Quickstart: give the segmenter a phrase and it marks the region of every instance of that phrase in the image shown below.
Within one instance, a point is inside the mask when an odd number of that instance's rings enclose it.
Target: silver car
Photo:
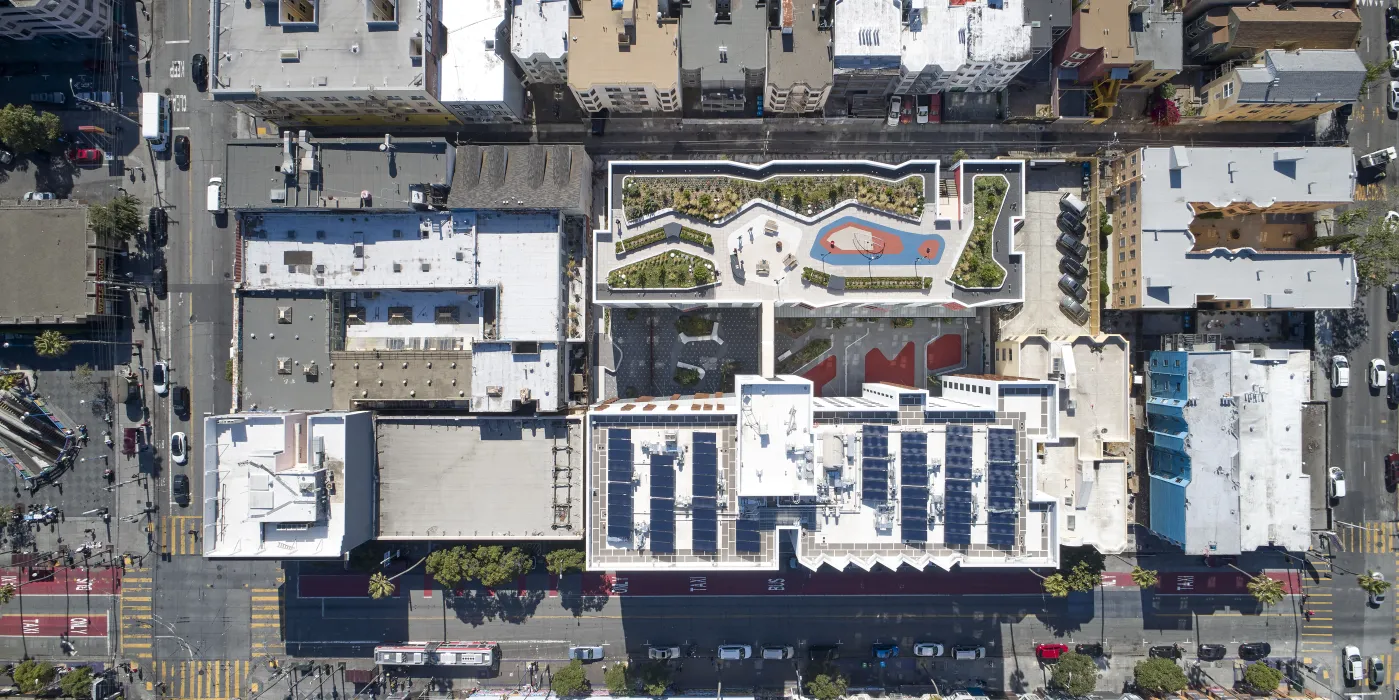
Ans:
[[[577,646],[569,648],[569,659],[574,659],[586,662],[601,660],[604,656],[604,647],[600,646]]]

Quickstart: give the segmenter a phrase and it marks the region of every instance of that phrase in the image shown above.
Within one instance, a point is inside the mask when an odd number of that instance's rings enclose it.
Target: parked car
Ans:
[[[1148,651],[1150,658],[1155,658],[1178,659],[1182,656],[1180,647],[1176,645],[1151,646]]]
[[[1086,229],[1082,221],[1068,211],[1063,211],[1057,216],[1056,223],[1060,231],[1067,233],[1071,233],[1076,237],[1082,238],[1086,234]]]
[[[1035,649],[1036,656],[1041,663],[1057,663],[1061,656],[1069,651],[1068,647],[1063,644],[1051,643],[1045,644],[1038,644]]]
[[[1388,55],[1390,63],[1390,68],[1391,72],[1399,71],[1399,41],[1388,41]]]
[[[735,645],[722,645],[718,647],[718,658],[721,660],[744,660],[751,657],[751,646],[744,644],[737,644]]]
[[[63,105],[66,104],[66,93],[59,91],[52,92],[43,92],[31,93],[30,101],[36,103]]]
[[[1384,602],[1386,596],[1384,590],[1376,594],[1371,594],[1370,593],[1368,603],[1373,606],[1377,606]],[[1371,571],[1369,574],[1371,578],[1381,581],[1386,581],[1383,573],[1376,571]]]
[[[794,648],[790,646],[771,645],[761,647],[760,658],[766,660],[784,660],[791,659],[794,654]]]
[[[169,450],[172,461],[178,465],[183,465],[187,463],[188,459],[186,437],[185,433],[181,432],[176,432],[171,435],[169,446]]]
[[[157,298],[164,298],[167,293],[167,274],[164,267],[157,267],[152,272],[152,290]]]
[[[1376,358],[1369,363],[1368,372],[1368,376],[1370,388],[1375,389],[1383,388],[1386,384],[1387,380],[1387,370],[1383,360]]]
[[[1060,278],[1058,283],[1059,289],[1076,301],[1082,303],[1086,298],[1087,294],[1086,290],[1079,280],[1072,275],[1066,274]]]
[[[826,661],[832,661],[839,658],[839,644],[825,644],[821,645],[814,645],[808,646],[808,660],[821,662]]]
[[[1345,660],[1345,680],[1351,684],[1359,684],[1365,677],[1364,664],[1358,648],[1354,646],[1345,646],[1343,649],[1343,656]]]
[[[1377,656],[1371,656],[1369,660],[1369,678],[1372,686],[1377,687],[1383,686],[1387,680],[1386,675],[1386,669],[1383,657]]]
[[[148,230],[155,245],[158,246],[163,246],[167,243],[168,221],[168,214],[165,209],[158,207],[150,207],[148,214]]]
[[[177,474],[172,477],[172,495],[177,505],[181,507],[187,507],[189,504],[189,499],[190,489],[188,476],[181,474]]]
[[[1088,269],[1082,264],[1073,258],[1063,257],[1060,262],[1059,269],[1064,274],[1071,275],[1080,281],[1086,279],[1089,273]]]
[[[954,660],[975,660],[985,658],[986,654],[985,648],[981,646],[969,645],[960,645],[953,648],[953,655]]]
[[[1392,490],[1399,486],[1399,453],[1391,453],[1385,456],[1385,481],[1387,489]]]
[[[1077,323],[1081,324],[1087,321],[1088,317],[1088,310],[1078,301],[1072,298],[1066,296],[1061,298],[1059,306],[1062,312]]]
[[[569,648],[568,657],[571,661],[575,659],[585,662],[595,661],[603,658],[605,653],[604,647],[600,646],[577,646]]]
[[[163,396],[167,394],[169,389],[168,383],[169,379],[168,374],[168,363],[162,359],[154,363],[152,367],[151,377],[152,387],[157,395]]]
[[[1332,387],[1335,389],[1340,389],[1348,387],[1349,383],[1349,366],[1348,359],[1342,355],[1334,355],[1331,362],[1332,368]]]
[[[25,193],[23,197],[24,201],[44,201],[57,199],[55,194],[48,192],[39,192],[31,191]]]
[[[898,124],[901,111],[901,98],[897,96],[893,96],[890,102],[890,108],[886,123],[887,126],[895,126]]]
[[[1056,242],[1056,247],[1063,253],[1076,259],[1081,261],[1087,256],[1087,246],[1083,244],[1079,238],[1067,233],[1063,233]]]
[[[67,150],[66,155],[67,160],[75,164],[99,164],[103,162],[104,158],[103,152],[97,148],[75,148]]]
[[[1389,87],[1388,108],[1390,112],[1399,112],[1399,81],[1390,81]]]
[[[1340,499],[1346,495],[1346,487],[1345,474],[1341,468],[1333,466],[1328,470],[1328,486],[1329,494],[1331,499]]]
[[[930,96],[925,95],[918,98],[916,123],[921,124],[926,124],[929,122],[930,108],[928,101]]]
[[[1094,658],[1101,658],[1104,654],[1104,649],[1102,644],[1096,643],[1083,643],[1075,645],[1075,652],[1087,656]]]
[[[938,657],[943,656],[945,650],[943,645],[939,643],[923,642],[919,643],[915,643],[913,647],[913,653],[915,657]]]
[[[187,387],[178,385],[172,387],[171,394],[173,412],[178,416],[182,417],[188,415],[190,409],[189,402],[189,391]]]
[[[182,169],[186,169],[190,166],[191,151],[189,138],[183,134],[176,137],[174,141],[174,159],[178,167]]]
[[[202,54],[195,54],[192,58],[190,65],[191,67],[191,77],[198,90],[202,92],[206,90],[208,81],[208,63],[206,57]]]
[[[1399,282],[1389,285],[1387,292],[1387,314],[1392,317],[1399,314]]]
[[[878,659],[887,659],[899,657],[899,647],[895,644],[872,644],[872,652],[873,656]]]
[[[1270,643],[1262,642],[1240,644],[1239,655],[1241,659],[1248,661],[1255,661],[1263,659],[1270,655],[1271,651]]]
[[[1197,655],[1200,660],[1205,661],[1218,661],[1224,659],[1227,655],[1227,646],[1216,644],[1201,644],[1197,650]]]
[[[1390,373],[1388,379],[1387,399],[1390,404],[1395,405],[1399,405],[1399,373]]]
[[[1386,32],[1387,38],[1392,39],[1399,38],[1399,9],[1392,5],[1388,5],[1385,10]]]
[[[654,660],[669,660],[681,657],[681,649],[677,646],[660,647],[656,646],[648,646],[648,658]]]

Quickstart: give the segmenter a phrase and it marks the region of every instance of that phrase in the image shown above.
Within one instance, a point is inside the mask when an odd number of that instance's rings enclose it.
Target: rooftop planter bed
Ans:
[[[823,354],[831,348],[833,342],[828,338],[818,338],[812,340],[791,355],[777,362],[775,368],[775,374],[789,374],[799,369]]]
[[[620,255],[644,248],[666,240],[666,233],[665,226],[649,230],[643,233],[616,241],[615,246],[616,255]],[[686,227],[680,227],[679,239],[712,250],[713,246],[712,238],[710,234]]]
[[[675,324],[677,332],[683,335],[694,337],[702,336],[706,336],[713,332],[715,324],[713,320],[700,316],[687,314],[679,317]]]
[[[844,281],[845,290],[902,289],[927,289],[931,287],[932,279],[925,277],[846,277]]]
[[[608,285],[615,289],[687,289],[712,283],[716,280],[712,262],[698,256],[676,251],[669,251],[622,267],[608,273]]]
[[[924,204],[924,177],[915,175],[893,182],[862,176],[798,177],[776,177],[762,182],[726,177],[628,177],[623,188],[623,204],[627,220],[632,221],[666,209],[672,209],[686,216],[705,221],[722,220],[734,214],[748,201],[760,199],[799,213],[825,211],[839,202],[853,199],[873,209],[907,217],[919,217]]]
[[[686,227],[682,227],[679,236],[681,240],[696,244],[708,249],[713,249],[713,242],[710,234]]]
[[[820,271],[809,267],[803,267],[802,278],[805,282],[822,287],[828,286],[830,277],[829,274]]]
[[[1008,186],[1007,179],[998,175],[981,175],[974,178],[974,221],[971,236],[959,259],[950,280],[958,286],[969,288],[999,288],[1003,282],[1006,272],[994,259],[992,235]]]

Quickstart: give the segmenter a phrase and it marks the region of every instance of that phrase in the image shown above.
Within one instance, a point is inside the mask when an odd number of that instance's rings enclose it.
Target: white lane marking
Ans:
[[[165,44],[169,45],[176,44],[189,44],[191,40],[185,39],[187,40],[166,40]]]
[[[191,127],[187,126],[181,126],[179,127],[172,127],[173,132],[174,131],[187,131],[191,129]]]
[[[184,62],[181,60],[172,60],[170,64],[169,73],[169,77],[173,79],[182,77],[184,74]]]

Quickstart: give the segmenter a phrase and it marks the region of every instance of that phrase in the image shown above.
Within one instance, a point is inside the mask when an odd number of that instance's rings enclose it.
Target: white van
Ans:
[[[223,181],[221,177],[214,176],[210,178],[207,190],[207,210],[211,213],[217,214],[224,212],[223,186]]]
[[[1070,212],[1077,217],[1080,221],[1084,219],[1087,208],[1087,204],[1071,193],[1067,193],[1061,197],[1060,206],[1062,211]]]
[[[1340,499],[1346,495],[1346,484],[1344,472],[1340,467],[1330,467],[1328,475],[1328,485],[1331,499]]]
[[[153,151],[164,151],[169,139],[169,134],[171,130],[169,108],[164,96],[158,93],[141,93],[141,132],[144,139]]]
[[[1332,359],[1332,387],[1336,389],[1341,389],[1349,386],[1350,375],[1349,366],[1347,358],[1341,355],[1335,355]]]

